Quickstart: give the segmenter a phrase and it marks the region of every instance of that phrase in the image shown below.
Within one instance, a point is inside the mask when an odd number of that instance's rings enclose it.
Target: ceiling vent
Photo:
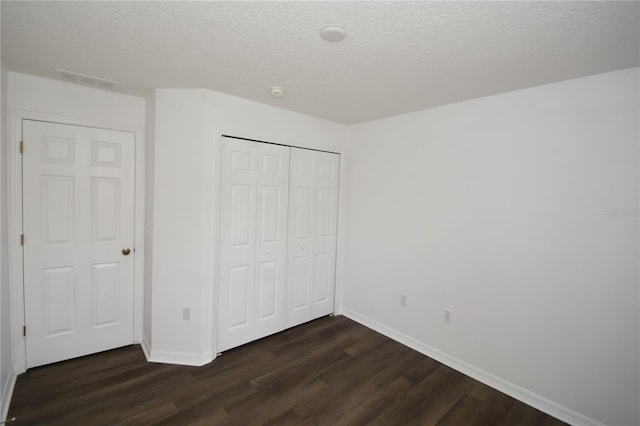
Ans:
[[[57,68],[56,71],[56,75],[60,80],[84,85],[102,89],[111,90],[115,89],[119,82],[107,79],[97,77],[75,72]]]

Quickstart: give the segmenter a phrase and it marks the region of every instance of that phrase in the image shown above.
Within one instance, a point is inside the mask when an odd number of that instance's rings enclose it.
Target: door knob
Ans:
[[[272,251],[268,250],[266,252],[267,255],[272,255]]]
[[[122,250],[122,254],[126,256],[130,254],[131,252],[130,248],[125,248],[123,249]]]

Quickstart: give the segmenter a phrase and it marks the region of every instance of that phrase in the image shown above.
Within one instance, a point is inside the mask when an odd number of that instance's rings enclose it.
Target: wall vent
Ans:
[[[75,72],[57,68],[56,71],[56,75],[60,80],[75,83],[94,87],[102,89],[111,90],[115,89],[119,82],[103,78],[97,77]]]

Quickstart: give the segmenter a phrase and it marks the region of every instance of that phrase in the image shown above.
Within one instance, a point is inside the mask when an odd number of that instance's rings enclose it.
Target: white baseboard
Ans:
[[[572,425],[589,426],[604,426],[603,424],[595,420],[554,402],[530,391],[438,350],[383,324],[349,309],[342,307],[341,311],[343,315],[402,344],[411,348],[433,359],[506,394],[535,408]]]
[[[148,362],[159,363],[194,366],[202,366],[211,362],[214,358],[211,352],[207,352],[202,354],[198,354],[186,352],[170,351],[161,351],[153,350],[149,341],[146,335],[143,335],[141,346],[145,356]]]
[[[2,385],[2,392],[0,406],[0,422],[6,421],[9,410],[9,407],[13,393],[17,377],[17,376],[13,368],[11,368],[7,377],[5,381]]]
[[[150,360],[151,346],[151,345],[148,340],[146,335],[143,335],[142,340],[140,343],[145,356],[148,362]]]
[[[172,351],[160,351],[150,350],[148,356],[143,344],[143,348],[148,362],[172,364],[192,366],[202,366],[209,363],[213,360],[212,352],[200,353],[195,353]]]

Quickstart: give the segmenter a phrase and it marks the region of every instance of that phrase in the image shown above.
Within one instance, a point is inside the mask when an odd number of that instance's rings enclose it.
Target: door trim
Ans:
[[[19,240],[22,229],[22,161],[19,146],[22,136],[22,120],[44,121],[61,124],[100,128],[130,132],[135,136],[134,218],[134,244],[136,255],[134,262],[134,343],[140,343],[142,339],[143,327],[144,230],[144,166],[145,136],[143,128],[131,128],[112,123],[87,121],[74,118],[13,108],[10,112],[9,134],[7,152],[8,217],[9,259],[11,335],[13,354],[13,366],[17,375],[26,371],[26,341],[22,334],[22,327],[25,322],[24,277],[23,270],[23,252]]]
[[[340,155],[340,153],[338,152],[318,149],[305,147],[300,147],[293,145],[281,143],[272,142],[256,139],[247,138],[243,137],[235,136],[224,134],[222,134],[222,138],[228,138],[247,141],[266,144],[286,147],[300,149],[304,150],[313,151]]]

